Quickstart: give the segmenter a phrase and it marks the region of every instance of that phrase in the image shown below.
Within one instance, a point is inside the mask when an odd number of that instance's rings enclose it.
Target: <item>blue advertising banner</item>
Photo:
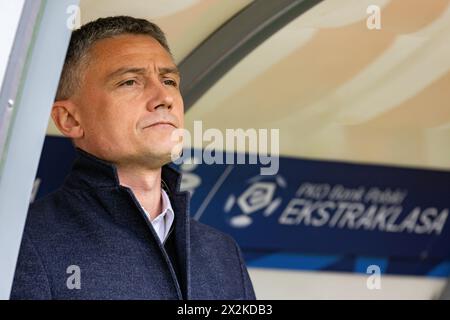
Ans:
[[[284,250],[325,254],[335,253],[344,254],[384,255],[409,258],[431,257],[436,258],[448,258],[450,251],[449,227],[447,222],[450,203],[450,173],[375,166],[281,158],[279,173],[275,176],[261,176],[256,165],[242,165],[224,166],[223,172],[227,174],[219,186],[204,186],[210,191],[207,196],[209,201],[206,205],[203,194],[193,198],[193,207],[203,209],[195,214],[200,221],[218,228],[234,236],[245,250]]]
[[[296,269],[365,272],[366,266],[376,262],[386,273],[418,275],[447,276],[450,271],[450,233],[448,219],[450,204],[450,172],[299,159],[283,157],[279,159],[279,172],[274,176],[261,176],[259,164],[232,164],[228,165],[184,164],[177,167],[183,174],[183,189],[191,191],[191,214],[195,219],[224,231],[234,237],[240,245],[250,266]],[[61,184],[70,167],[75,154],[70,142],[65,138],[47,137],[37,177],[39,183],[37,197],[44,195]]]

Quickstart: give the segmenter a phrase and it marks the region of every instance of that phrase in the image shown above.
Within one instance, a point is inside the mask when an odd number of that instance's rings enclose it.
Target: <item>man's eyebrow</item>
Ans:
[[[108,74],[106,78],[107,80],[115,78],[124,74],[130,73],[141,74],[139,75],[145,74],[148,72],[148,68],[130,67],[122,67]],[[175,74],[179,76],[180,76],[180,74],[179,69],[175,66],[173,67],[163,67],[158,69],[160,75],[171,74]]]
[[[147,69],[145,68],[127,67],[123,67],[114,71],[107,75],[106,79],[108,80],[113,79],[124,74],[131,73],[139,74],[143,74],[147,73]]]
[[[180,73],[178,68],[176,67],[162,67],[164,68],[159,68],[159,73],[160,75],[169,74],[175,74],[179,76],[180,76]]]

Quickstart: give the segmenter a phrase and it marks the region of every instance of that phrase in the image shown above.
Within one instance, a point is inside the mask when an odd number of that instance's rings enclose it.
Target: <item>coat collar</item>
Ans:
[[[66,183],[75,188],[112,188],[119,187],[120,185],[117,169],[115,165],[99,158],[81,149],[77,148],[76,149],[78,156],[73,165],[72,170],[66,180]],[[175,194],[179,193],[181,181],[181,174],[169,165],[163,165],[161,175],[163,186],[169,194]]]

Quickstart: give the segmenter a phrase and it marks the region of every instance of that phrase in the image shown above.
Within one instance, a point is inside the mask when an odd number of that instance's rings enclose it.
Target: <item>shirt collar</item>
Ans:
[[[170,200],[167,194],[164,189],[161,189],[162,206],[162,210],[160,214],[153,220],[150,222],[154,223],[160,220],[165,218],[166,222],[166,225],[171,225],[174,219],[174,212],[170,202]]]
[[[164,243],[168,235],[173,223],[174,219],[174,212],[171,205],[170,200],[166,192],[162,188],[161,192],[162,208],[161,212],[155,219],[151,220],[151,223],[161,242]],[[150,216],[148,212],[142,207],[142,208],[146,215],[149,220],[150,220]]]

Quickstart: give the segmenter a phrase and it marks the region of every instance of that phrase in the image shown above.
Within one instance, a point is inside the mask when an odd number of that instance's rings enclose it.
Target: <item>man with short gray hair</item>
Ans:
[[[172,138],[173,131],[184,127],[184,107],[179,89],[180,75],[171,55],[165,36],[158,26],[145,20],[122,16],[97,19],[73,32],[52,111],[52,119],[62,134],[71,139],[77,149],[78,157],[61,188],[31,205],[24,232],[11,295],[11,299],[255,299],[253,288],[239,248],[232,238],[189,217],[189,193],[179,191],[180,174],[168,165],[179,142]]]

